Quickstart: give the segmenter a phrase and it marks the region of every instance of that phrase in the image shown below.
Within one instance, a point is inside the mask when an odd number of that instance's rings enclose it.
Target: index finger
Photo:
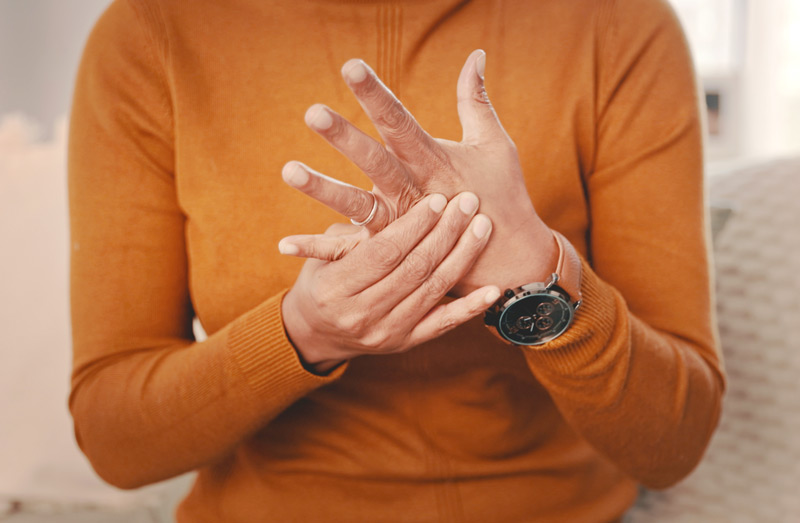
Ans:
[[[402,161],[411,164],[439,165],[448,162],[444,152],[436,141],[422,128],[394,94],[383,83],[366,63],[359,59],[351,59],[342,67],[342,74],[346,82],[373,123],[389,150]]]

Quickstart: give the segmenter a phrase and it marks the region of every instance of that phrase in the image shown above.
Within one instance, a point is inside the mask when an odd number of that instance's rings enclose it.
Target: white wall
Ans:
[[[0,0],[0,115],[12,112],[22,112],[34,118],[49,128],[57,118],[67,113],[77,64],[85,40],[92,24],[111,0]]]
[[[121,507],[160,504],[164,487],[135,493],[117,491],[98,480],[74,442],[67,405],[70,359],[68,294],[68,238],[66,188],[66,119],[79,57],[89,30],[109,0],[0,0],[0,463],[0,518],[12,500],[22,500],[26,506],[53,508],[52,502],[60,507],[91,506]]]
[[[707,156],[710,160],[728,163],[746,162],[774,157],[800,155],[800,0],[670,0],[681,18],[692,46],[698,71],[705,86],[722,94],[721,135],[710,139]]]

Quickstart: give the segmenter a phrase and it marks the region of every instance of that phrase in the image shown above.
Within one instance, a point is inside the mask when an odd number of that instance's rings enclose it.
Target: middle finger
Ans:
[[[321,104],[315,104],[308,109],[305,116],[305,121],[309,127],[319,134],[330,144],[345,156],[364,172],[382,192],[392,198],[397,198],[410,192],[415,192],[414,197],[419,195],[402,163],[393,155],[386,150],[383,145],[366,134],[331,109]]]
[[[449,164],[446,154],[435,140],[422,128],[393,93],[389,90],[366,63],[358,59],[351,59],[342,67],[342,74],[346,82],[371,120],[390,151],[405,163],[413,165],[425,165],[429,171]]]

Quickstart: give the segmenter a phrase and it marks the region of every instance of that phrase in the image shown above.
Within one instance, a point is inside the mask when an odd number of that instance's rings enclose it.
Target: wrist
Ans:
[[[547,280],[539,279],[514,287],[508,287],[504,293],[504,297],[487,310],[484,319],[487,326],[501,339],[514,344],[532,346],[545,344],[560,336],[569,328],[582,301],[581,284],[581,261],[577,252],[565,237],[559,233],[551,230],[551,234],[557,249],[557,256],[555,265]]]
[[[546,281],[554,271],[558,262],[559,249],[552,230],[537,216],[535,218],[524,224],[516,231],[509,231],[508,237],[504,239],[506,256],[509,267],[505,281],[497,283],[501,289],[514,287],[532,282],[539,282]]]
[[[532,282],[547,281],[555,269],[558,262],[558,254],[559,250],[551,229],[542,221],[531,207],[530,212],[526,217],[517,214],[515,218],[502,215],[492,222],[497,223],[486,249],[469,272],[452,290],[450,295],[457,297],[466,295],[470,292],[485,285],[495,285],[502,289],[513,288]]]
[[[315,374],[323,375],[327,374],[346,361],[345,357],[333,356],[334,351],[327,348],[325,343],[320,343],[319,336],[315,336],[315,332],[311,325],[306,321],[305,316],[296,306],[296,295],[292,288],[285,296],[281,305],[284,328],[287,338],[294,348],[299,360],[305,369]]]
[[[491,249],[496,267],[495,278],[491,283],[495,284],[501,289],[512,288],[532,282],[547,281],[555,269],[558,261],[559,249],[551,229],[533,211],[525,218],[504,222],[512,225],[500,226],[490,242],[496,242],[496,245],[489,244],[486,250]]]

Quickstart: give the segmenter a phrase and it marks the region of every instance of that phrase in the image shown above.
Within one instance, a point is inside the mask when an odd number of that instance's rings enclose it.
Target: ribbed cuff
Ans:
[[[617,303],[618,297],[614,289],[600,279],[584,259],[582,261],[582,279],[581,283],[582,303],[577,312],[572,326],[561,336],[551,342],[539,346],[522,348],[526,358],[531,366],[541,369],[548,368],[558,373],[567,374],[582,368],[589,362],[596,360],[611,339],[618,322],[619,307],[625,305]]]
[[[347,364],[340,365],[328,375],[322,376],[308,372],[303,366],[295,349],[288,339],[284,328],[281,309],[281,303],[288,290],[284,290],[236,320],[231,327],[228,344],[234,360],[257,395],[262,395],[272,398],[283,398],[292,401],[319,387],[336,380],[344,371]]]

